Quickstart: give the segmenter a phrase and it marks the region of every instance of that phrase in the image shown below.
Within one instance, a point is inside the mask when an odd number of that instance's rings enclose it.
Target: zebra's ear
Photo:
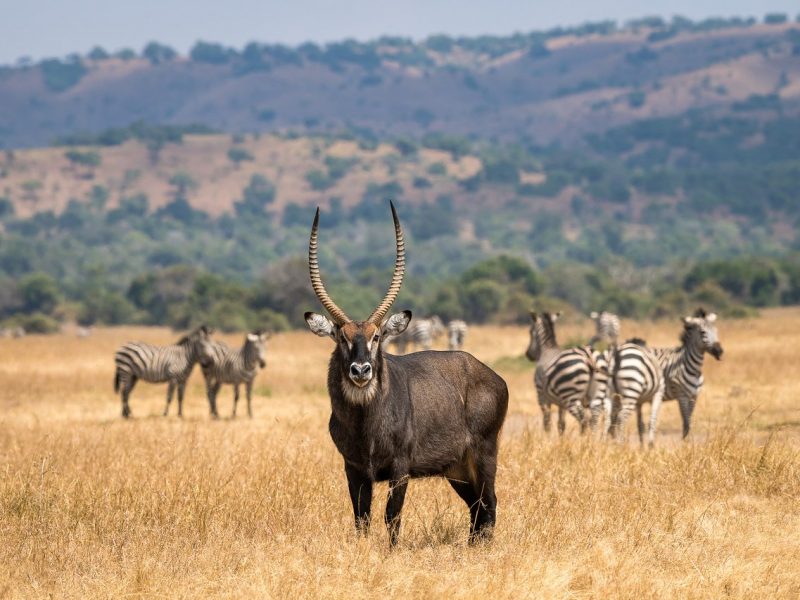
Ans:
[[[706,321],[710,323],[714,323],[715,322],[717,318],[717,314],[715,313],[708,313],[706,317]]]
[[[259,341],[259,336],[255,334],[251,333],[247,333],[247,340],[251,342],[255,343]]]
[[[590,318],[593,319],[597,319],[599,315],[596,311],[592,311],[590,314]]]
[[[538,317],[537,313],[534,311],[530,311],[530,315],[533,321],[536,322]]]
[[[561,317],[562,313],[563,312],[559,311],[551,314],[551,318],[552,322],[554,322],[558,320]]]
[[[323,315],[311,312],[306,312],[304,316],[309,327],[312,332],[321,337],[330,337],[335,340],[336,338],[336,326],[332,321]]]

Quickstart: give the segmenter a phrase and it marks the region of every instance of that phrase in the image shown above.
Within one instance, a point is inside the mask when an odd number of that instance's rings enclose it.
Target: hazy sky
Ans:
[[[217,0],[0,0],[0,63],[11,63],[22,55],[36,59],[86,51],[96,44],[112,50],[127,46],[139,50],[151,39],[169,44],[184,54],[197,39],[221,42],[239,48],[249,41],[276,42],[295,44],[308,40],[322,42],[352,37],[362,40],[393,34],[420,38],[432,33],[473,35],[485,33],[504,34],[606,19],[625,20],[646,15],[670,16],[680,14],[696,19],[712,16],[754,16],[761,18],[767,12],[785,12],[793,19],[800,10],[799,0],[652,0],[645,2],[630,0],[580,0],[553,2],[538,2],[529,0]]]

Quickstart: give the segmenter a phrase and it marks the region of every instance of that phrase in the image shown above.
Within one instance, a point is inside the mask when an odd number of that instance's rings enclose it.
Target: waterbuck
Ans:
[[[403,232],[394,207],[390,202],[396,237],[396,260],[392,280],[384,299],[365,321],[353,321],[337,306],[325,290],[320,274],[317,255],[319,208],[314,218],[309,245],[309,268],[312,287],[330,317],[308,312],[304,317],[311,331],[321,337],[331,337],[336,344],[329,363],[328,386],[332,409],[328,431],[342,456],[358,532],[366,533],[369,529],[373,483],[383,481],[390,482],[385,518],[392,546],[397,543],[405,494],[410,477],[444,476],[468,506],[471,514],[470,541],[491,537],[496,517],[495,479],[497,463],[498,437],[507,411],[508,390],[503,378],[468,353],[427,351],[398,356],[383,352],[381,338],[402,334],[411,319],[411,311],[404,311],[385,318],[401,287],[405,268]]]

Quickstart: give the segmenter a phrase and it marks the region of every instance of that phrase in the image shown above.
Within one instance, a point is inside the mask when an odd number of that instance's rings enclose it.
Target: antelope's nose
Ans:
[[[368,379],[371,375],[371,365],[368,363],[354,363],[356,362],[350,364],[350,373],[351,377],[358,379]]]

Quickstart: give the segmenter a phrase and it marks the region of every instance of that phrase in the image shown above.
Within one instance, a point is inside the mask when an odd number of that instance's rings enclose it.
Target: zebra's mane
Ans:
[[[544,342],[551,341],[556,347],[558,344],[556,337],[555,328],[554,323],[552,317],[549,313],[543,313],[541,319],[545,336],[546,339],[542,340],[543,344]]]

